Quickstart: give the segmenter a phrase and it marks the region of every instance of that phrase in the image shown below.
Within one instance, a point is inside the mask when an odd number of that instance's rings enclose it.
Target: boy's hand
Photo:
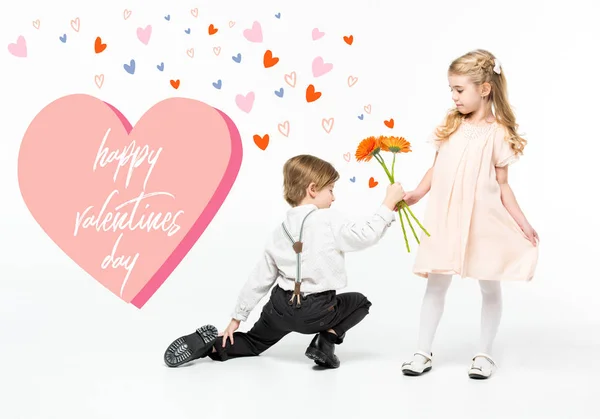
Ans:
[[[399,182],[395,182],[397,183],[392,184],[387,187],[386,194],[384,201],[384,205],[386,205],[390,210],[394,211],[398,203],[404,199],[405,192],[402,186]]]
[[[226,345],[227,338],[229,338],[232,345],[234,342],[233,333],[239,328],[240,322],[239,320],[233,319],[231,321],[223,333],[222,346],[223,347],[227,346]]]

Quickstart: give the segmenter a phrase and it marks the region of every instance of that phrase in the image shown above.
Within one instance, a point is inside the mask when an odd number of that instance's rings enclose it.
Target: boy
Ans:
[[[395,219],[394,209],[405,193],[400,183],[389,185],[382,205],[367,221],[358,223],[345,220],[342,215],[329,208],[334,200],[333,188],[340,175],[331,164],[311,155],[299,155],[288,160],[284,166],[284,197],[291,206],[284,221],[271,235],[262,258],[253,271],[240,293],[229,325],[220,337],[215,326],[205,325],[189,335],[178,338],[165,351],[164,360],[168,367],[175,367],[198,358],[208,357],[222,362],[235,357],[257,356],[275,344],[289,333],[316,334],[304,354],[322,367],[337,368],[341,364],[335,353],[335,345],[343,342],[346,332],[360,322],[368,314],[371,302],[361,293],[335,293],[347,285],[343,253],[365,249],[377,243]],[[260,317],[248,333],[236,332],[239,326],[271,288],[275,282],[269,300],[264,306]]]

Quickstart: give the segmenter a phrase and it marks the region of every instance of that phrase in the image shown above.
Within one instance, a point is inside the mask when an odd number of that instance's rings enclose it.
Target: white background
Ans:
[[[0,143],[0,418],[195,418],[210,415],[225,417],[374,417],[377,413],[412,418],[462,417],[517,418],[597,418],[595,377],[600,371],[600,332],[597,195],[598,121],[598,7],[595,1],[409,2],[378,1],[226,2],[189,1],[131,2],[15,1],[0,16],[2,107],[2,135]],[[335,207],[355,216],[368,216],[383,199],[384,187],[367,188],[370,175],[383,182],[381,167],[342,159],[364,136],[393,133],[411,140],[414,152],[402,158],[398,177],[408,190],[415,187],[432,161],[435,152],[424,140],[452,103],[445,70],[454,58],[474,48],[487,48],[502,61],[520,130],[529,141],[522,161],[511,167],[509,179],[520,204],[542,240],[539,264],[533,283],[509,283],[504,288],[504,314],[495,353],[500,370],[489,382],[470,381],[465,373],[479,337],[480,294],[476,281],[455,279],[434,347],[435,363],[433,372],[417,379],[401,376],[400,367],[416,348],[418,317],[425,281],[410,273],[415,253],[406,254],[398,222],[377,247],[347,256],[351,290],[363,291],[373,303],[371,314],[349,334],[345,344],[337,349],[343,366],[336,371],[315,371],[303,353],[312,336],[290,335],[261,357],[220,363],[204,360],[180,369],[167,369],[161,360],[165,348],[173,339],[207,322],[225,328],[239,290],[261,252],[267,231],[278,224],[287,207],[281,196],[281,166],[290,155],[308,152],[330,160],[341,172]],[[216,217],[182,263],[141,311],[121,301],[81,270],[42,232],[23,204],[17,182],[17,158],[21,138],[34,115],[54,99],[72,93],[90,93],[118,107],[133,124],[152,104],[171,96],[184,96],[204,101],[230,114],[242,134],[244,158],[238,179]],[[264,43],[253,45],[241,36],[255,19],[263,25]],[[235,107],[235,94],[256,92],[255,108],[247,115]],[[12,57],[5,47],[20,35],[27,37],[28,58]],[[334,64],[332,72],[315,80],[309,68],[317,55]],[[306,104],[303,88],[313,82],[324,95],[317,103]],[[281,61],[267,72],[262,66],[262,53],[269,47]],[[269,132],[272,141],[265,152],[253,145],[252,134]],[[135,31],[151,23],[154,29],[148,47],[138,41]],[[92,50],[96,35],[108,43],[108,49],[97,57]],[[295,90],[286,85],[282,76],[294,70],[299,74]],[[137,73],[130,77],[121,66],[135,57]],[[277,124],[290,120],[290,138],[277,133]],[[321,128],[321,118],[336,118],[330,135]],[[320,41],[310,39],[314,26],[327,33]],[[168,85],[169,78],[179,78],[183,83],[177,92]],[[260,305],[241,329],[247,331],[260,312]],[[211,22],[220,28],[216,36],[208,37],[206,29]],[[79,34],[68,23],[77,16],[82,20]],[[413,208],[422,220],[427,199]],[[94,74],[106,75],[101,90],[94,83]],[[397,124],[390,132],[382,122],[392,116]],[[352,89],[345,84],[349,74],[360,78]],[[341,38],[351,34],[356,38],[351,48]],[[282,86],[286,92],[280,100],[272,92]],[[239,52],[244,56],[240,65],[230,59]],[[224,82],[220,91],[210,85],[219,78]],[[129,20],[122,19],[125,7],[133,11]],[[192,7],[200,8],[198,19],[189,14]],[[188,58],[185,50],[194,47],[195,58]],[[219,57],[212,53],[214,45],[223,48]],[[154,66],[164,60],[163,74]],[[30,23],[40,18],[40,30]],[[370,116],[362,108],[371,103]],[[66,32],[66,44],[57,39]]]

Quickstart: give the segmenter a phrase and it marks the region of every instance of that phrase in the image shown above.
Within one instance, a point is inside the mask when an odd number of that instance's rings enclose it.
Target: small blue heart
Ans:
[[[360,120],[363,120],[364,118],[364,114],[362,114],[358,116],[359,121]]]
[[[167,15],[163,18],[165,18],[165,20],[170,21],[170,15],[171,14]]]
[[[191,30],[189,27],[186,31],[185,29],[185,33],[187,34],[190,34]]]
[[[281,15],[281,13],[277,13],[276,15],[275,13],[275,17],[278,19],[280,19]]]
[[[355,183],[356,179],[357,178],[353,177],[349,179],[352,183]]]
[[[222,81],[220,78],[217,82],[213,82],[212,84],[215,88],[220,90],[222,86]]]
[[[135,72],[135,61],[132,59],[131,59],[129,64],[124,64],[123,66],[125,70],[128,73],[133,75]]]
[[[62,43],[66,43],[67,37],[67,36],[68,35],[64,34],[60,37],[59,38]]]
[[[164,69],[164,62],[161,62],[160,64],[156,66],[158,70],[162,72]]]
[[[281,98],[283,97],[284,93],[284,89],[282,88],[278,89],[280,90],[276,90],[274,91],[275,95]]]
[[[240,63],[242,58],[241,54],[239,53],[238,52],[237,56],[232,56],[233,61],[237,62],[235,63]]]

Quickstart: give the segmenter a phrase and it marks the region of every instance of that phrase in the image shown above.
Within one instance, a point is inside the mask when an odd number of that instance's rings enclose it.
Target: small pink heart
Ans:
[[[313,75],[314,77],[318,77],[323,75],[329,72],[333,68],[333,64],[329,63],[325,63],[322,57],[319,56],[314,59],[312,65],[312,69]]]
[[[371,112],[371,106],[370,104],[365,106],[364,105],[364,109],[367,114],[370,114]]]
[[[22,35],[17,38],[17,42],[16,43],[12,43],[8,45],[8,51],[13,55],[17,57],[27,57],[27,50],[26,41],[25,39]]]
[[[75,32],[79,32],[80,26],[80,21],[79,17],[75,18],[77,19],[71,20],[70,24],[72,28]]]
[[[254,92],[249,92],[246,96],[239,94],[236,96],[235,101],[238,107],[243,111],[247,113],[249,113],[252,109],[255,98],[255,96]]]
[[[349,87],[353,87],[355,85],[358,80],[358,78],[357,77],[349,76],[347,80],[348,85]]]
[[[214,47],[213,49],[213,53],[217,56],[219,56],[219,55],[221,51],[221,47]]]
[[[261,43],[263,40],[263,38],[261,26],[259,22],[255,21],[251,29],[247,29],[243,31],[243,34],[246,39],[251,42]]]
[[[314,28],[312,31],[312,38],[313,40],[317,40],[321,38],[325,35],[325,33],[320,31],[319,30],[318,28]]]
[[[296,83],[296,73],[297,72],[293,71],[289,74],[286,74],[284,77],[286,83],[292,87],[295,87]]]
[[[212,220],[227,196],[237,176],[242,160],[241,140],[237,128],[228,116],[204,103],[187,98],[172,98],[161,101],[149,109],[133,127],[117,109],[94,97],[82,94],[75,94],[58,99],[41,110],[28,127],[21,144],[18,161],[18,181],[25,204],[36,221],[50,238],[81,268],[122,300],[141,308],[160,287],[190,250]]]
[[[282,124],[278,124],[278,130],[283,136],[288,137],[290,128],[290,124],[289,121],[286,121]]]
[[[232,28],[235,24],[235,22],[233,21],[229,21],[229,28]]]
[[[325,131],[329,134],[331,131],[333,127],[334,123],[334,118],[324,119],[326,118],[322,119],[322,126]]]
[[[187,55],[191,58],[195,57],[194,56],[194,48],[191,48],[187,50]]]
[[[351,156],[350,152],[348,152],[344,154],[344,158],[348,163],[350,160]]]
[[[32,22],[32,23],[35,28],[38,29],[40,28],[40,20],[38,19]]]
[[[123,13],[124,20],[126,20],[130,17],[132,12],[130,11],[132,10],[125,9]]]
[[[141,27],[137,28],[137,36],[138,38],[143,44],[148,45],[152,32],[152,27],[151,25],[147,25],[143,30]]]
[[[104,74],[100,74],[95,76],[95,83],[96,85],[99,89],[102,88],[104,81]]]
[[[190,9],[192,10],[190,11],[193,17],[197,17],[198,15],[198,8],[192,8],[194,9]]]

